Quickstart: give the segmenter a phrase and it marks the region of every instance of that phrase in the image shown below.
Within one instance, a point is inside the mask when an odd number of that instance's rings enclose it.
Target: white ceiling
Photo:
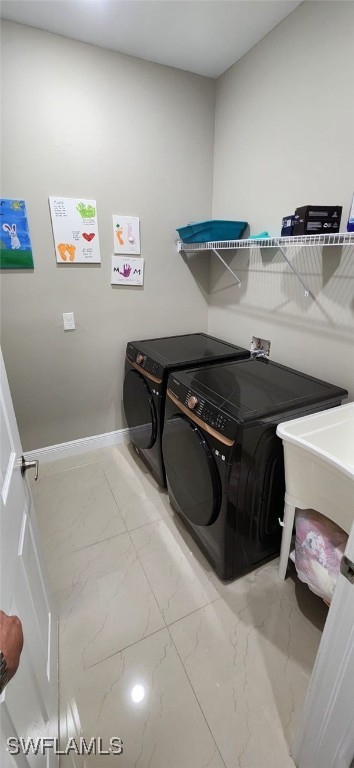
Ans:
[[[1,16],[11,20],[143,59],[189,71],[214,78],[218,77],[278,24],[300,4],[300,0],[1,0]]]

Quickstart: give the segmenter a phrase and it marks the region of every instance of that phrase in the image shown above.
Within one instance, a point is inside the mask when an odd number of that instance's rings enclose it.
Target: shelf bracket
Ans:
[[[277,244],[279,249],[287,263],[302,285],[304,289],[304,293],[305,299],[309,297],[310,293],[309,289],[296,269],[288,257],[284,248],[279,242]]]
[[[231,273],[235,280],[238,287],[241,287],[241,282],[240,280],[231,268],[222,257],[219,252],[215,249],[211,247],[211,252],[215,254],[223,264],[230,273]]]
[[[241,282],[235,273],[227,263],[222,257],[219,252],[219,251],[212,247],[211,249],[209,245],[205,249],[205,251],[209,251],[215,254],[225,267],[229,271],[233,277],[238,287],[241,287]],[[186,253],[189,251],[198,252],[193,249],[188,249],[188,245],[180,241],[177,244],[177,251],[179,254],[182,250]],[[203,249],[197,249],[200,251]]]

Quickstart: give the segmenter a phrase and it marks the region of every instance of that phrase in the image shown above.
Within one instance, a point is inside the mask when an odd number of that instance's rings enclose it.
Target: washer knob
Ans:
[[[188,408],[192,410],[194,409],[198,402],[198,401],[197,397],[193,396],[190,396],[187,401]]]
[[[144,360],[144,356],[142,354],[138,354],[136,358],[136,362],[141,365]]]

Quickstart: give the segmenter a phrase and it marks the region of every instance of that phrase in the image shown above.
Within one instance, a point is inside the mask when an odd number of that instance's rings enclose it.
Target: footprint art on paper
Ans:
[[[138,217],[112,214],[114,253],[118,255],[126,254],[130,256],[140,254],[140,221]]]
[[[116,224],[116,235],[120,246],[122,246],[124,245],[123,234],[123,229],[121,225],[120,224]]]
[[[133,223],[129,222],[127,228],[127,232],[128,242],[132,245],[134,245],[136,241],[135,242],[135,238],[133,235],[133,231],[132,224]]]
[[[61,243],[57,245],[58,252],[62,261],[66,262],[69,257],[69,261],[73,262],[75,259],[76,248],[73,244],[69,244]]]

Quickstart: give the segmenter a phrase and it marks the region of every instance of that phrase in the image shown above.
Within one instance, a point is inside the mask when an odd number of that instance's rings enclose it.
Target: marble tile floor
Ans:
[[[61,734],[65,744],[68,736],[102,737],[105,748],[112,736],[123,739],[124,755],[63,759],[62,766],[105,768],[114,763],[129,768],[293,768],[290,748],[326,617],[326,607],[293,574],[283,583],[278,578],[276,560],[228,585],[218,579],[181,522],[170,509],[167,493],[159,488],[130,446],[123,445],[44,465],[38,483],[31,485],[52,588],[59,613],[59,659]]]

